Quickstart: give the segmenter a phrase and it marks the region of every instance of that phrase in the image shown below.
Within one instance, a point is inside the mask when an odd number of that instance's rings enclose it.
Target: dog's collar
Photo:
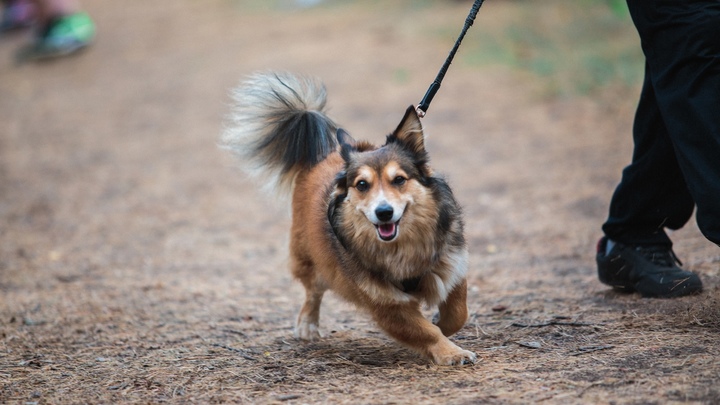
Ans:
[[[394,284],[397,288],[403,292],[408,293],[413,293],[418,291],[423,276],[414,277],[402,280]]]

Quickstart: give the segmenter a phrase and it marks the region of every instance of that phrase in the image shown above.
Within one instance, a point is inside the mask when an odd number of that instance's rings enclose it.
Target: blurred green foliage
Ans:
[[[527,71],[543,78],[548,95],[586,94],[607,86],[636,86],[642,81],[643,67],[643,58],[638,37],[628,13],[626,3],[622,0],[580,0],[576,1],[550,0],[518,0],[512,1],[504,0],[500,11],[496,9],[497,19],[486,24],[479,17],[464,43],[463,61],[470,65],[481,66],[497,64]]]

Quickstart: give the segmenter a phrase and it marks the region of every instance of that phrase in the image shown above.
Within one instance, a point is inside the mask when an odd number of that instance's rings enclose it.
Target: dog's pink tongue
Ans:
[[[378,226],[378,230],[381,237],[384,238],[388,238],[393,236],[395,232],[395,226],[397,226],[393,223],[388,223],[390,224],[382,224]]]

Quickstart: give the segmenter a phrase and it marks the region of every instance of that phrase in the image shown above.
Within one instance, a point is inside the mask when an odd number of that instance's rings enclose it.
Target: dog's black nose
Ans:
[[[377,217],[380,221],[388,221],[392,219],[393,215],[393,207],[388,204],[382,204],[376,208],[375,213]]]

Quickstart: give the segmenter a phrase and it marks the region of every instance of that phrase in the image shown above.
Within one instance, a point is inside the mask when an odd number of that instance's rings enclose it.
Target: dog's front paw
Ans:
[[[477,355],[470,351],[462,349],[459,347],[448,341],[449,345],[442,345],[445,347],[437,348],[432,353],[433,360],[437,365],[449,366],[453,366],[470,364],[474,364],[477,360]]]
[[[445,365],[449,366],[464,365],[474,364],[477,360],[477,355],[470,351],[464,350],[460,350],[460,351],[449,356],[446,356],[440,359],[436,359],[436,363],[439,365]]]
[[[312,341],[320,339],[322,337],[319,331],[319,328],[317,323],[308,322],[307,320],[300,320],[297,324],[294,331],[295,337],[299,339]]]

